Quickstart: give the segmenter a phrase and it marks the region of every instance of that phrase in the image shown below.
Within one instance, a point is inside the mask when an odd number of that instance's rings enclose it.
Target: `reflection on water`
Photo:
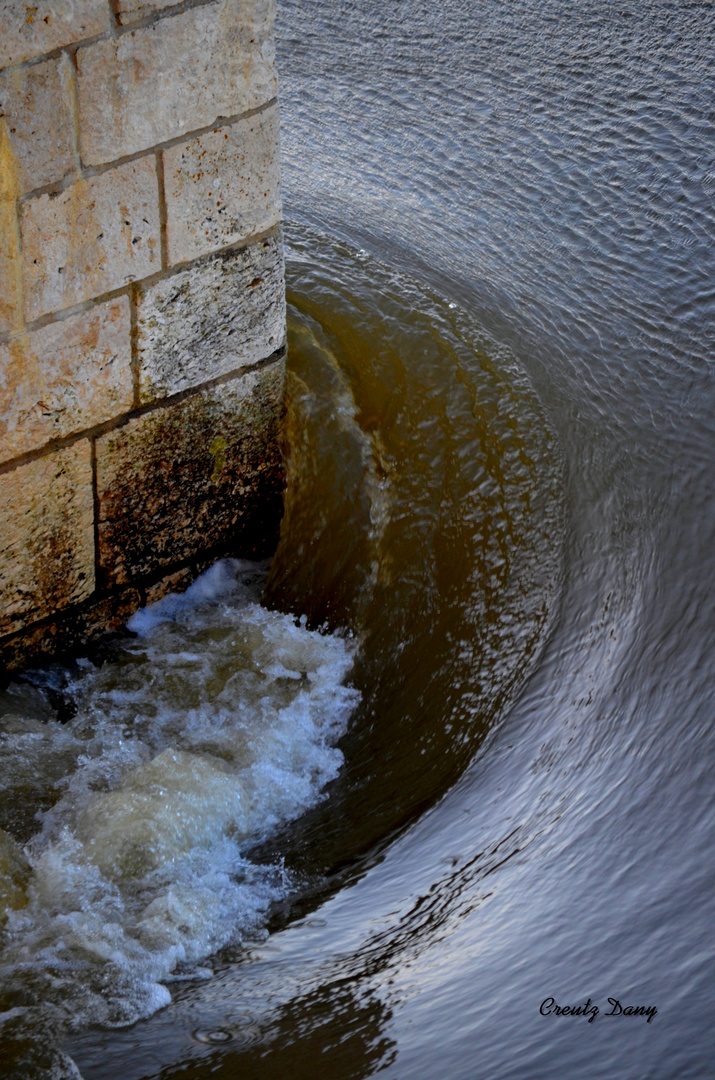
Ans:
[[[294,831],[290,860],[304,849],[308,867],[331,871],[387,836],[442,793],[474,755],[482,738],[529,668],[545,630],[557,587],[561,530],[559,453],[532,389],[508,353],[483,339],[478,326],[454,305],[363,256],[294,229],[289,255],[290,361],[288,492],[281,539],[268,581],[267,600],[284,609],[308,613],[309,624],[350,625],[361,641],[352,677],[362,696],[344,746],[347,767],[330,789],[330,800]]]
[[[338,747],[346,764],[328,785],[329,798],[253,850],[257,866],[285,860],[298,888],[272,913],[268,940],[217,954],[210,980],[175,986],[172,1005],[129,1030],[87,1033],[67,1044],[86,1078],[261,1074],[317,1076],[328,1059],[334,1079],[378,1073],[401,1080],[550,1080],[554,1075],[595,1080],[700,1080],[712,1074],[713,946],[713,684],[715,548],[713,342],[715,338],[715,134],[712,3],[707,0],[622,0],[588,5],[559,0],[379,4],[364,0],[281,0],[278,30],[286,216],[292,238],[292,496],[270,584],[270,599],[331,628],[348,621],[360,648],[353,676],[363,701]],[[603,1010],[595,1022],[538,1014],[547,996],[576,1005],[591,997]],[[605,1016],[608,996],[659,1009],[653,1022]]]

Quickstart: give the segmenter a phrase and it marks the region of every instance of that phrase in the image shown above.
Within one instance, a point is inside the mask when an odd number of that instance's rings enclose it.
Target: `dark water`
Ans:
[[[206,982],[172,986],[173,1004],[133,1028],[78,1036],[67,1045],[85,1077],[393,1077],[397,1079],[706,1078],[714,1075],[713,684],[715,532],[713,345],[715,338],[715,9],[712,3],[402,3],[393,5],[281,2],[278,27],[291,314],[292,485],[284,536],[269,579],[268,599],[323,624],[352,626],[359,646],[352,680],[363,696],[341,747],[346,762],[324,800],[263,844],[253,857],[295,876],[294,900],[275,910],[269,938],[219,955]],[[597,1004],[598,1017],[540,1015],[540,1004],[552,996],[559,1005]],[[609,996],[625,1006],[657,1007],[654,1017],[610,1015]]]

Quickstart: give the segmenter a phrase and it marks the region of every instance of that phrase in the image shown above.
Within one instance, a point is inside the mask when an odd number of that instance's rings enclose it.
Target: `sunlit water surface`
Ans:
[[[18,1012],[6,1017],[6,1046],[54,1029],[85,1077],[159,1077],[425,1078],[709,1078],[713,1061],[713,579],[715,568],[713,344],[715,337],[715,137],[712,3],[696,2],[405,4],[285,0],[278,25],[290,309],[289,484],[283,534],[258,605],[262,569],[224,566],[183,605],[146,617],[122,655],[72,673],[71,708],[40,680],[2,738],[15,766],[1,824],[29,849],[30,869],[7,840],[3,857],[23,897],[4,959]],[[539,1013],[547,997],[562,1005],[597,1004],[596,1019]],[[67,1032],[68,1019],[121,1024],[168,1001],[133,1027]],[[657,1014],[608,1016],[610,997]],[[174,826],[181,805],[193,806],[183,831]],[[51,885],[72,868],[72,891]]]

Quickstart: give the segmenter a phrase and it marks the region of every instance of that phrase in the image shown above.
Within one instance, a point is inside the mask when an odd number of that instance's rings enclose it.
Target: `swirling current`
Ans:
[[[270,565],[219,562],[186,593],[136,615],[131,638],[103,662],[37,672],[0,698],[0,750],[8,779],[0,795],[0,896],[10,908],[0,954],[0,1051],[6,1075],[100,1078],[243,1077],[534,1080],[559,1077],[704,1080],[713,1074],[713,720],[715,521],[715,419],[712,349],[715,338],[715,10],[711,2],[539,0],[380,4],[360,0],[280,0],[277,27],[289,320],[288,481],[280,544]]]

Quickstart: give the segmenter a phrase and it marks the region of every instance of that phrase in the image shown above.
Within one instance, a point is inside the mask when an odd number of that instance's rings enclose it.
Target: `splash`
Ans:
[[[48,674],[34,689],[4,695],[2,706],[16,702],[0,721],[0,751],[7,779],[0,800],[4,832],[0,854],[0,895],[8,898],[1,962],[4,988],[0,998],[7,1026],[18,1026],[17,1001],[30,1002],[24,1016],[36,1039],[40,1011],[74,1027],[92,1021],[110,1025],[127,1025],[169,1003],[172,980],[207,977],[206,958],[228,943],[262,935],[270,906],[289,892],[292,881],[280,865],[257,865],[247,855],[251,846],[322,799],[325,784],[337,775],[343,761],[337,742],[360,695],[344,683],[352,665],[353,643],[347,638],[308,630],[302,620],[267,610],[258,603],[267,568],[228,559],[214,565],[184,595],[172,595],[136,614],[129,624],[136,636],[100,667],[84,660],[63,689],[76,714],[64,725],[51,714]],[[13,838],[31,830],[29,819],[15,816],[33,790],[43,804],[23,853]]]

